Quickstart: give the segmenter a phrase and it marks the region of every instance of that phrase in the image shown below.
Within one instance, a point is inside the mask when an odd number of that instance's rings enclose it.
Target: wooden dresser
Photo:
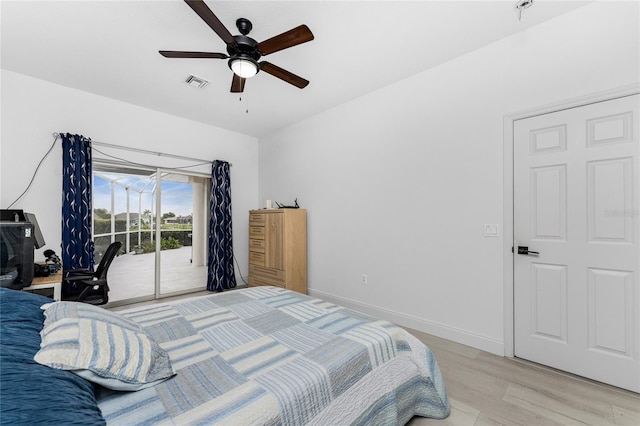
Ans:
[[[306,238],[306,209],[269,209],[267,210],[253,210],[249,212],[249,286],[272,285],[307,294],[307,261]]]

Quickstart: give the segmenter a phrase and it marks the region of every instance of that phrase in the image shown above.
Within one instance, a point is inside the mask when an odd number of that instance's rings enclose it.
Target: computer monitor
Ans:
[[[24,214],[27,222],[29,222],[33,225],[34,241],[34,245],[36,249],[39,249],[45,245],[46,243],[44,239],[40,228],[36,219],[35,214],[25,212]]]

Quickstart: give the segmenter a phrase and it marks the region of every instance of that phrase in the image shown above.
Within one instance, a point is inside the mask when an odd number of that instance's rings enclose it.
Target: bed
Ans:
[[[46,312],[40,308],[48,299],[36,295],[5,289],[0,293],[2,328],[0,333],[2,390],[0,421],[4,424],[94,424],[131,425],[156,424],[289,425],[404,424],[414,416],[445,418],[449,413],[449,403],[436,360],[430,350],[415,337],[391,323],[318,299],[274,287],[252,287],[114,313],[94,306],[65,302],[48,305]],[[79,359],[90,364],[101,356],[108,358],[102,365],[68,365]],[[137,349],[118,347],[128,339]],[[82,356],[83,344],[89,352]],[[64,338],[54,337],[59,331]]]

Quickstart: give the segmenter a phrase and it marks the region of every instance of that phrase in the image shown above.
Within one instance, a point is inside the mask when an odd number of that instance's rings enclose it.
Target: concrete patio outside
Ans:
[[[155,291],[154,285],[155,275],[155,253],[146,253],[140,254],[128,253],[119,256],[114,259],[108,272],[108,281],[110,289],[109,297],[110,303],[147,296],[153,296]],[[191,262],[192,250],[191,246],[185,246],[175,249],[160,251],[161,279],[161,295],[190,290],[201,291],[206,289],[207,269],[204,265],[197,266]]]

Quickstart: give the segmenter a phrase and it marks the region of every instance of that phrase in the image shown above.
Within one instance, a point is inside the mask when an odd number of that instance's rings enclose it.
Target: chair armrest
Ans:
[[[67,274],[73,274],[77,273],[82,274],[90,274],[94,273],[92,272],[88,269],[67,269],[69,270],[64,270],[64,273]]]
[[[83,277],[87,278],[93,276],[93,272],[87,269],[73,269],[71,270],[67,270],[63,271],[63,275],[65,278],[70,277]]]
[[[92,282],[94,279],[93,275],[79,275],[75,276],[68,276],[64,278],[63,277],[63,281],[74,282],[79,282],[84,281],[88,283]]]

